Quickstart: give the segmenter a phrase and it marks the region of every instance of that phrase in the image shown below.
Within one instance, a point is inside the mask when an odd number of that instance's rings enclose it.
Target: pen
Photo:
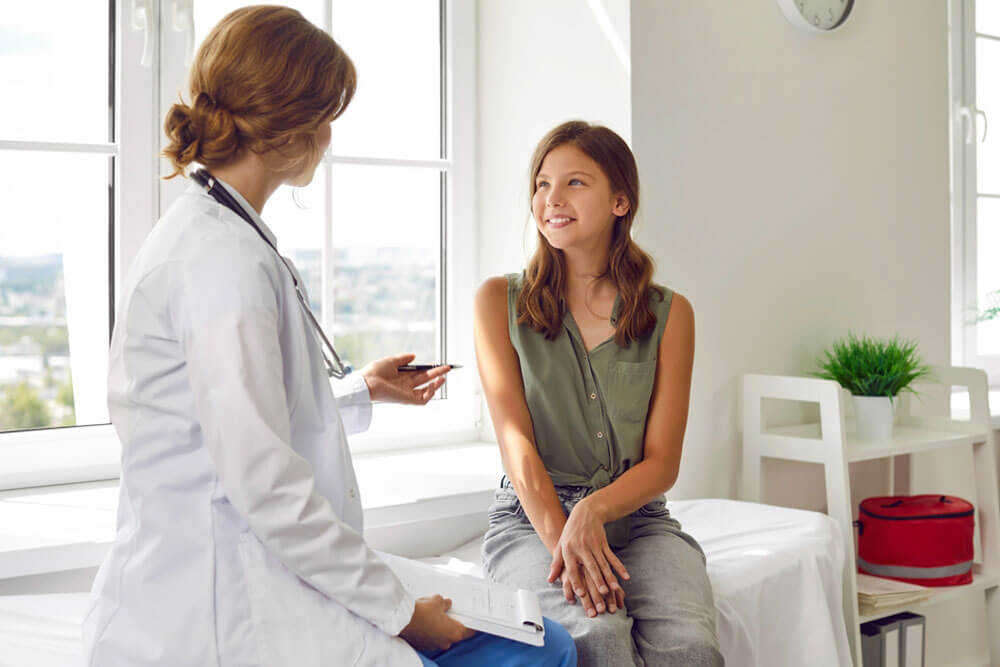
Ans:
[[[400,366],[396,369],[400,372],[425,371],[442,366],[450,366],[451,369],[457,369],[463,367],[459,364],[407,364],[409,365]]]

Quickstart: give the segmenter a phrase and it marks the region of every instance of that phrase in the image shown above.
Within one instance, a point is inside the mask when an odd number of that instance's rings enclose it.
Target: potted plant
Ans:
[[[851,393],[854,404],[857,421],[856,435],[859,440],[874,441],[891,441],[895,407],[894,398],[902,391],[913,391],[911,384],[916,380],[929,374],[931,369],[920,360],[915,342],[894,337],[890,339],[876,339],[849,333],[846,338],[834,342],[831,349],[825,351],[818,363],[821,370],[813,375],[821,378],[834,380]]]

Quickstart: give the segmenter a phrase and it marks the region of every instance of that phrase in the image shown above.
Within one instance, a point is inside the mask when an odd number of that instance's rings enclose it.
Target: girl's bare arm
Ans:
[[[556,494],[555,489],[536,448],[530,414],[527,408],[517,354],[510,341],[507,316],[507,280],[502,276],[488,279],[478,290],[475,300],[475,349],[480,376],[498,441],[505,470],[531,523],[549,552],[553,552],[566,521],[566,516]]]

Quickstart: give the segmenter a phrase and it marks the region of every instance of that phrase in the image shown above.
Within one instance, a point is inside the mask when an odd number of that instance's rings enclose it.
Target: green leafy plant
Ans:
[[[971,309],[974,314],[972,324],[980,323],[992,320],[1000,316],[1000,291],[995,291],[987,294],[986,297],[988,304],[981,312],[974,307]]]
[[[812,374],[820,378],[833,380],[856,396],[884,396],[892,398],[902,391],[914,391],[910,386],[916,379],[930,375],[930,367],[924,364],[917,353],[917,343],[895,336],[890,339],[875,339],[863,335],[859,337],[850,332],[846,338],[834,342],[831,349],[825,351],[817,363],[821,370]]]

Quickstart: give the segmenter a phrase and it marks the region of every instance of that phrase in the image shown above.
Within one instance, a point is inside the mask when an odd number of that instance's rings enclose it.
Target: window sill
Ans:
[[[0,432],[0,448],[4,465],[0,469],[0,492],[20,489],[30,492],[38,487],[76,485],[82,481],[102,481],[117,480],[120,472],[121,447],[114,428],[109,424],[87,426]],[[365,432],[352,435],[348,442],[355,457],[369,454],[438,449],[442,447],[459,447],[479,440],[480,398],[478,394],[452,387],[452,397],[446,400],[435,400],[417,410],[414,406],[380,403],[374,404],[372,424]]]
[[[478,513],[483,515],[502,473],[499,451],[495,443],[474,442],[410,451],[356,453],[354,461],[365,512],[366,532],[384,530],[402,525]],[[117,480],[32,488],[0,492],[0,578],[16,577],[98,566],[114,539],[118,496]]]

